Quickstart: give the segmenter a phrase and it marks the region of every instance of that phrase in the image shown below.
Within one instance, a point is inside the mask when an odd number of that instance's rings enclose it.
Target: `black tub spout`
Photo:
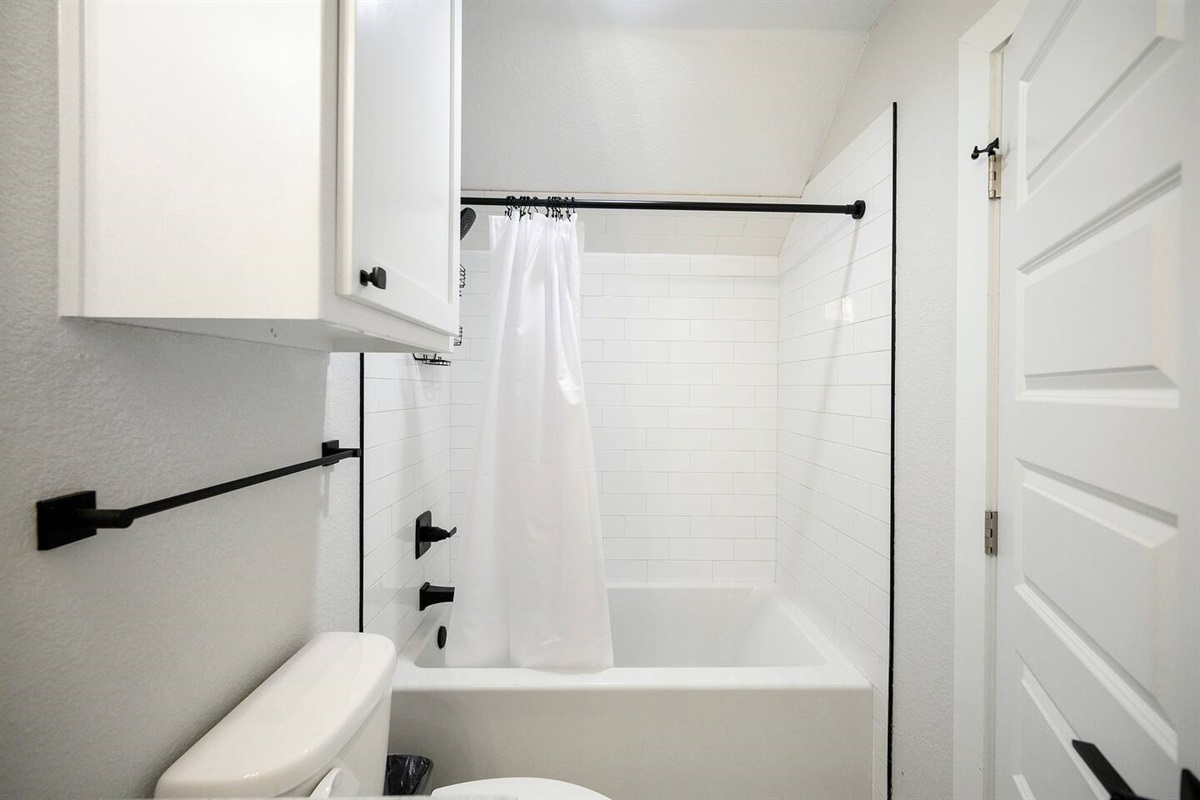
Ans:
[[[424,611],[428,606],[440,603],[449,602],[454,599],[454,587],[433,586],[428,582],[424,582],[419,589],[419,610]]]

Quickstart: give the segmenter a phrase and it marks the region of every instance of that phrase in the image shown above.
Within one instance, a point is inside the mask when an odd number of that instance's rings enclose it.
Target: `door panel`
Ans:
[[[1158,610],[1174,605],[1176,525],[1131,509],[1081,487],[1032,471],[1026,471],[1021,495],[1021,528],[1040,531],[1040,535],[1027,538],[1021,560],[1025,579],[1079,625],[1141,686],[1171,705],[1175,652],[1174,631]]]
[[[1027,669],[1022,675],[1020,703],[1020,730],[1022,741],[1042,756],[1028,767],[1018,779],[1022,794],[1033,797],[1050,798],[1092,798],[1104,800],[1108,795],[1080,769],[1070,743],[1076,736],[1069,724],[1057,710],[1045,691]]]
[[[1139,392],[1130,397],[1123,397],[1102,384],[1093,390],[1083,385],[1050,399],[1030,397],[1028,392],[1016,398],[1008,418],[1012,427],[1013,445],[1020,447],[1020,460],[1044,471],[1065,475],[1122,504],[1168,517],[1176,516],[1171,510],[1178,495],[1180,476],[1170,454],[1178,449],[1178,408],[1148,406],[1144,393]]]
[[[1088,630],[1047,599],[1034,584],[1028,583],[1016,592],[1017,605],[1013,618],[1018,627],[1015,639],[1026,672],[1036,677],[1057,711],[1081,739],[1097,744],[1130,784],[1146,795],[1165,800],[1174,796],[1179,777],[1175,765],[1176,739],[1173,729],[1159,709],[1157,700],[1140,686],[1089,636]],[[1034,769],[1041,759],[1042,751],[1022,741],[1022,770]]]
[[[1171,54],[1167,51],[1182,38],[1182,3],[1139,0],[1135,2],[1074,2],[1054,5],[1041,19],[1029,23],[1053,26],[1040,32],[1041,40],[1022,77],[1025,93],[1027,118],[1037,120],[1037,124],[1025,132],[1029,176],[1033,176],[1065,142],[1069,135],[1093,114],[1102,117],[1112,106],[1101,101],[1122,86],[1124,76],[1142,62]]]
[[[1174,388],[1178,380],[1178,320],[1174,304],[1178,291],[1180,191],[1178,187],[1096,232],[1024,274],[1025,371],[1027,387],[1049,389],[1074,386],[1073,375],[1083,376],[1082,385],[1090,389],[1105,385],[1115,389]]]
[[[1070,744],[1072,738],[1094,742],[1135,790],[1145,796],[1176,797],[1181,767],[1197,768],[1196,639],[1200,634],[1200,603],[1196,602],[1197,496],[1200,492],[1196,314],[1200,306],[1194,224],[1184,224],[1196,207],[1196,3],[1032,2],[1005,52],[999,308],[999,555],[997,570],[996,794],[1001,797],[1106,797]]]

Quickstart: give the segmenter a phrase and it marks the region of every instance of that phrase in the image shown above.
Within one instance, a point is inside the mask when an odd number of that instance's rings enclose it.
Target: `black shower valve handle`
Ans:
[[[457,527],[448,530],[432,525],[432,513],[427,510],[416,518],[414,529],[415,533],[415,558],[420,558],[429,550],[433,543],[449,539],[457,533]]]
[[[430,526],[425,529],[423,538],[427,541],[432,542],[442,541],[451,537],[457,533],[457,526],[448,530],[434,526]]]

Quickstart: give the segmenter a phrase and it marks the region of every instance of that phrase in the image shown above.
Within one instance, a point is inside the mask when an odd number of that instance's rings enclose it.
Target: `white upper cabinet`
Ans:
[[[340,198],[339,215],[338,292],[365,304],[421,322],[450,335],[457,332],[457,270],[448,275],[445,266],[457,259],[458,233],[459,158],[458,149],[459,36],[458,8],[451,3],[416,0],[343,0],[341,7],[341,121],[339,163]]]
[[[446,350],[458,325],[457,297],[461,11],[458,0],[172,0],[60,0],[60,314],[332,351]]]

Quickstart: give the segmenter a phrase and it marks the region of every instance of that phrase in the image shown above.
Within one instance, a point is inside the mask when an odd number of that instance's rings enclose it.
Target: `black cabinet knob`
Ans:
[[[387,283],[387,274],[385,269],[381,267],[376,267],[369,271],[364,270],[360,270],[360,283],[365,286],[369,284],[375,286],[380,289],[386,289]]]

